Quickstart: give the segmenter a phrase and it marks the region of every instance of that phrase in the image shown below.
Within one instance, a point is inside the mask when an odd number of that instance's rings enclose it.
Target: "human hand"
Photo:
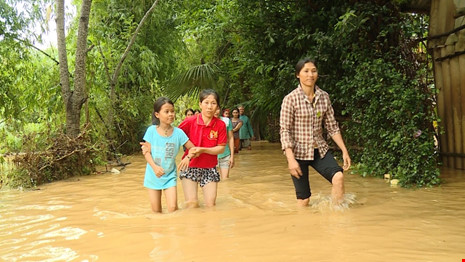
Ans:
[[[233,168],[234,164],[234,160],[232,156],[231,156],[229,160],[229,167],[232,168]]]
[[[186,158],[183,158],[179,164],[178,169],[178,171],[183,171],[187,170],[189,166],[190,160],[188,156],[184,157]]]
[[[189,154],[192,154],[193,155],[192,158],[197,157],[202,153],[202,148],[200,147],[191,147],[189,150]]]
[[[146,153],[150,153],[151,151],[151,146],[149,142],[143,141],[145,142],[140,142],[142,153],[144,156]]]
[[[156,165],[153,167],[152,168],[156,176],[159,178],[165,174],[164,169],[161,167],[157,165]]]
[[[301,172],[300,166],[296,160],[294,159],[290,160],[288,160],[288,168],[291,175],[299,179],[302,175],[302,170]]]
[[[345,171],[350,169],[351,164],[351,160],[349,155],[348,152],[344,152],[343,155],[343,168]]]

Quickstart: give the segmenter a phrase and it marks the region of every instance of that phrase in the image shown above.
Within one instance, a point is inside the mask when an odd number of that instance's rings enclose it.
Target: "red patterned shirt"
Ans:
[[[315,96],[312,103],[299,84],[299,86],[286,96],[284,97],[281,108],[280,117],[280,133],[282,149],[291,148],[296,159],[303,160],[314,160],[314,149],[316,145],[319,150],[320,157],[323,158],[328,151],[329,147],[323,137],[323,120],[328,133],[331,137],[341,132],[335,119],[334,113],[328,93],[324,91],[315,85]]]

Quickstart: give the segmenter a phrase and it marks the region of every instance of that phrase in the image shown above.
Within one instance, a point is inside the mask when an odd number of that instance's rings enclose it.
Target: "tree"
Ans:
[[[92,119],[96,127],[107,138],[108,146],[117,149],[119,153],[128,154],[140,149],[138,143],[142,137],[150,120],[150,113],[153,108],[154,98],[165,95],[166,83],[172,76],[175,70],[183,65],[181,59],[188,56],[184,53],[185,46],[178,28],[180,21],[176,13],[182,3],[176,0],[154,1],[148,1],[138,0],[130,2],[123,0],[105,0],[94,3],[91,18],[88,39],[89,43],[96,46],[89,54],[88,58],[89,74],[89,109],[97,113],[89,117],[99,117]],[[132,47],[128,50],[127,45],[133,41]],[[126,58],[122,64],[122,57]]]
[[[86,85],[86,65],[87,43],[88,25],[92,2],[92,0],[82,0],[81,12],[79,20],[75,62],[74,81],[74,89],[71,89],[70,73],[69,72],[67,55],[65,29],[64,10],[64,0],[56,0],[57,16],[56,20],[57,26],[57,45],[59,58],[60,78],[62,92],[62,96],[66,112],[66,133],[75,138],[80,132],[80,121],[81,109],[87,98]]]
[[[64,0],[57,0],[57,42],[60,65],[60,76],[63,100],[65,105],[66,113],[66,132],[71,136],[77,136],[80,131],[80,115],[83,104],[86,102],[88,95],[86,89],[86,67],[87,45],[87,40],[90,10],[91,11],[92,0],[82,0],[81,11],[79,22],[76,49],[76,56],[74,78],[74,90],[71,89],[70,75],[68,68],[65,30],[64,21]],[[115,100],[115,89],[121,68],[143,24],[153,11],[159,1],[156,0],[148,11],[147,11],[134,32],[111,77],[108,71],[110,87],[110,96],[113,101]]]
[[[422,27],[418,27],[419,16],[402,13],[393,1],[386,0],[374,1],[315,0],[311,1],[274,1],[268,0],[198,1],[188,1],[194,7],[202,6],[201,11],[195,8],[186,9],[186,19],[191,19],[187,26],[188,38],[193,39],[201,58],[207,63],[214,63],[228,82],[227,89],[219,87],[220,95],[227,94],[229,106],[239,102],[251,106],[252,122],[259,123],[258,129],[269,139],[279,137],[273,135],[279,128],[276,123],[283,96],[296,87],[297,83],[294,76],[294,65],[301,57],[310,56],[317,60],[320,77],[318,83],[319,87],[330,93],[332,102],[345,135],[348,146],[356,160],[360,163],[358,171],[363,175],[381,176],[386,173],[390,173],[400,180],[401,185],[431,186],[439,183],[432,123],[436,118],[433,110],[434,88],[430,87],[425,55],[417,51],[425,47],[417,48],[415,38],[422,37]],[[183,91],[181,85],[178,91]]]

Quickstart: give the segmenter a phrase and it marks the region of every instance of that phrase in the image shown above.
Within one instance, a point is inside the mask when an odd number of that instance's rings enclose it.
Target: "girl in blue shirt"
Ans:
[[[189,149],[194,146],[189,140],[185,133],[180,129],[171,125],[175,118],[174,103],[169,99],[165,97],[160,97],[154,104],[154,110],[152,116],[152,124],[147,130],[143,139],[147,142],[142,142],[143,151],[147,164],[145,173],[144,186],[148,188],[149,197],[151,206],[153,212],[162,212],[161,195],[164,190],[168,212],[172,212],[178,209],[177,200],[177,191],[176,187],[177,181],[177,172],[175,160],[181,146],[184,146]],[[187,169],[190,159],[195,156],[193,154],[184,158],[179,165],[180,170]]]

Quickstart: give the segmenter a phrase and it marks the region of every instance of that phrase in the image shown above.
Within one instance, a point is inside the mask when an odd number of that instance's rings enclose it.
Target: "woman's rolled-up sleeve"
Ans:
[[[282,150],[285,150],[287,148],[293,148],[294,144],[293,138],[291,136],[291,128],[293,127],[294,123],[294,108],[292,104],[292,102],[289,96],[286,96],[283,100],[281,107],[280,116],[280,138],[281,140]]]
[[[327,111],[325,114],[325,126],[330,136],[331,137],[341,132],[340,131],[340,130],[334,114],[334,110],[329,99],[328,98],[328,103],[329,103]]]

